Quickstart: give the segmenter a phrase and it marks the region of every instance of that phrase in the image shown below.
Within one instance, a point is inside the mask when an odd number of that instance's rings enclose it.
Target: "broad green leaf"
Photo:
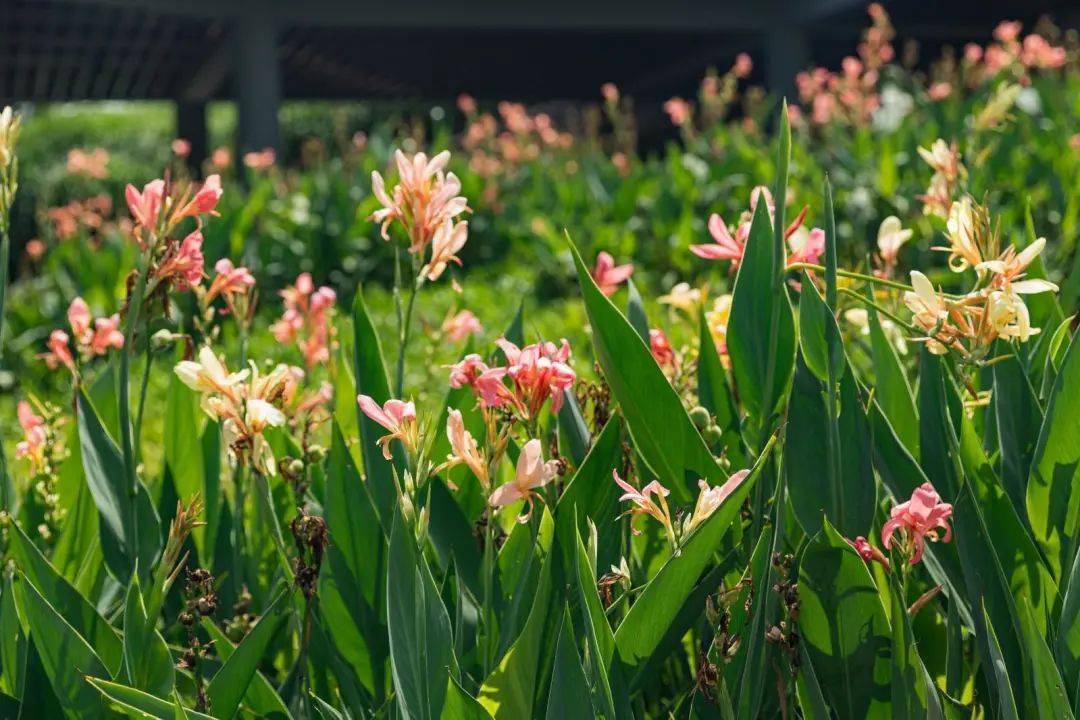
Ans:
[[[621,665],[613,663],[616,647],[616,642],[596,589],[596,575],[587,551],[579,533],[575,537],[576,551],[573,565],[579,614],[586,647],[588,651],[586,673],[593,689],[593,703],[604,717],[619,718],[633,717],[623,683]]]
[[[111,673],[119,670],[123,652],[122,643],[117,633],[105,618],[100,615],[95,607],[66,580],[60,576],[24,533],[18,523],[11,523],[8,530],[9,550],[14,561],[26,581],[34,585],[56,611],[80,635],[90,642]]]
[[[5,575],[2,580],[2,594],[0,594],[0,690],[13,697],[19,697],[22,691],[26,665],[27,640],[19,620],[14,597],[13,580],[10,575]]]
[[[491,716],[478,701],[466,692],[454,678],[450,675],[447,685],[446,698],[440,720],[490,720]]]
[[[38,591],[32,584],[21,576],[16,579],[15,585],[20,615],[25,619],[45,673],[58,700],[70,718],[104,718],[104,707],[101,697],[84,679],[86,675],[109,677],[109,672],[93,649]]]
[[[119,448],[106,431],[95,409],[83,392],[79,391],[76,396],[76,410],[84,472],[99,512],[101,538],[106,564],[117,579],[126,582],[137,565],[145,570],[151,567],[161,547],[160,526],[156,510],[145,488],[139,481],[134,497],[126,484],[124,466]]]
[[[1000,453],[1001,480],[1018,513],[1026,517],[1026,501],[1028,477],[1043,417],[1036,395],[1018,358],[1010,349],[1006,348],[1005,359],[992,366],[993,380],[993,407]]]
[[[380,339],[369,316],[363,298],[362,288],[357,287],[353,308],[354,354],[353,359],[355,388],[357,393],[371,396],[380,405],[390,398],[390,388],[382,356]],[[391,464],[385,461],[376,440],[383,435],[382,428],[361,412],[358,403],[355,407],[361,442],[361,455],[364,468],[364,478],[372,497],[374,506],[385,535],[389,536],[392,523],[393,511],[397,504],[397,494]]]
[[[990,677],[993,681],[997,694],[997,701],[998,716],[1006,720],[1020,720],[1012,690],[1013,682],[1008,673],[1009,666],[1003,654],[989,615],[983,605],[981,614],[986,639],[984,643],[987,649],[987,656],[990,667]],[[1019,672],[1023,666],[1012,666],[1015,672]]]
[[[627,318],[631,325],[642,339],[647,343],[649,342],[649,334],[650,326],[644,306],[644,302],[635,284],[632,279],[627,279],[628,294],[627,305]]]
[[[929,352],[924,343],[919,362],[919,382],[918,393],[920,452],[919,459],[921,468],[946,500],[956,497],[956,479],[948,441],[949,434],[959,438],[959,420],[962,411],[960,399],[943,359]]]
[[[774,192],[776,205],[770,233],[767,202],[757,203],[734,288],[727,339],[734,377],[743,403],[756,425],[759,446],[763,444],[774,414],[780,410],[794,370],[796,339],[792,311],[784,281],[786,258],[784,235],[788,167],[791,151],[790,125],[785,104],[781,111]]]
[[[112,706],[136,717],[148,717],[160,720],[177,720],[177,709],[174,703],[146,693],[138,689],[97,677],[87,677],[86,681]],[[212,716],[185,708],[183,710],[187,717],[197,720],[212,720]]]
[[[204,499],[209,497],[204,479],[205,465],[199,420],[202,414],[198,408],[198,396],[181,381],[175,373],[170,372],[164,420],[164,446],[165,462],[171,475],[178,499],[187,501],[197,494]],[[207,557],[204,528],[199,526],[193,531],[192,536],[200,558]]]
[[[801,641],[805,643],[816,674],[830,706],[843,718],[887,718],[891,716],[891,631],[879,594],[865,563],[843,537],[826,521],[823,528],[807,547],[800,562],[799,579]]]
[[[784,462],[788,479],[788,489],[797,520],[807,533],[812,534],[821,527],[822,512],[842,535],[850,537],[868,534],[876,506],[876,485],[873,480],[871,439],[868,424],[852,373],[845,369],[839,383],[839,414],[835,421],[836,460],[830,462],[828,442],[823,443],[820,433],[823,428],[828,433],[830,423],[827,401],[828,388],[808,371],[807,366],[800,362],[797,366],[789,404],[789,428],[785,438]]]
[[[630,677],[649,659],[660,643],[701,574],[712,559],[726,533],[739,521],[739,513],[743,502],[758,479],[771,453],[772,447],[771,441],[764,449],[747,477],[682,543],[678,553],[674,554],[648,583],[616,630],[615,638],[619,659]]]
[[[1080,552],[1074,559],[1069,583],[1065,591],[1060,617],[1060,624],[1057,630],[1056,656],[1067,688],[1073,697],[1074,708],[1080,706]]]
[[[1061,581],[1063,572],[1071,567],[1080,541],[1080,340],[1073,337],[1049,400],[1033,458],[1027,490],[1027,504],[1029,520],[1036,540],[1042,548],[1054,576]]]
[[[886,335],[876,310],[870,306],[868,310],[868,322],[874,371],[873,388],[878,402],[900,440],[913,456],[919,456],[919,442],[918,419],[913,395],[895,346]]]
[[[289,591],[284,591],[269,606],[254,627],[236,648],[210,681],[206,689],[215,716],[224,719],[232,718],[237,711],[252,682],[258,668],[276,635],[292,608]]]
[[[1053,654],[1048,646],[1027,598],[1021,595],[1019,599],[1022,632],[1026,649],[1027,671],[1031,677],[1039,716],[1043,720],[1070,720],[1074,717],[1064,683],[1055,662]]]
[[[572,241],[568,241],[577,269],[584,301],[592,330],[593,343],[598,359],[640,454],[652,470],[671,491],[676,502],[689,502],[694,495],[694,485],[698,478],[704,478],[714,485],[722,483],[725,475],[690,420],[679,398],[653,357],[648,347],[617,308],[600,292]]]
[[[713,415],[717,426],[723,430],[725,446],[733,459],[742,457],[742,452],[739,415],[732,396],[728,379],[707,322],[704,312],[699,314],[699,348],[697,374],[699,403]]]
[[[288,720],[291,716],[288,709],[274,687],[261,672],[256,671],[248,687],[243,699],[248,708],[259,717],[269,720]],[[203,618],[202,626],[214,644],[215,651],[223,662],[227,662],[236,652],[236,647],[220,628],[208,618]]]
[[[569,390],[563,390],[563,403],[558,412],[558,425],[560,440],[564,442],[565,451],[576,466],[584,460],[590,446],[591,438],[580,407],[574,394]]]
[[[906,600],[896,577],[891,575],[890,584],[892,639],[892,717],[898,720],[923,720],[927,718],[940,719],[944,717],[935,686],[924,665],[915,640],[907,610]]]
[[[804,717],[808,720],[829,720],[832,716],[819,683],[805,643],[799,643],[800,663],[799,672],[796,682],[796,690],[798,701]]]
[[[394,686],[403,713],[406,717],[429,720],[441,716],[446,691],[446,676],[448,669],[455,666],[450,620],[423,556],[418,552],[412,534],[399,513],[395,513],[390,540],[387,575],[387,619]]]
[[[563,612],[563,619],[556,648],[555,658],[547,704],[546,717],[550,720],[562,720],[566,718],[585,718],[594,716],[592,705],[590,701],[590,691],[579,654],[568,606]]]
[[[133,576],[128,588],[123,618],[124,636],[124,680],[133,687],[161,697],[168,697],[174,689],[175,675],[172,656],[165,641],[156,629],[156,617],[148,618],[137,576]]]
[[[433,477],[429,484],[429,535],[442,567],[447,569],[452,561],[458,577],[475,597],[482,597],[481,572],[482,558],[473,533],[473,527],[448,489],[439,478]]]

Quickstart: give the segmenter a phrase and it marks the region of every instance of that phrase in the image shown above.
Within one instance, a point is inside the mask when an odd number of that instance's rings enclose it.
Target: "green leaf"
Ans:
[[[644,306],[644,302],[632,279],[627,279],[627,285],[628,289],[627,316],[628,321],[645,343],[649,343],[649,323]]]
[[[801,642],[806,643],[808,653],[827,700],[841,718],[890,718],[891,645],[890,628],[876,587],[865,563],[837,531],[826,520],[822,530],[807,547],[800,562],[799,581]]]
[[[176,705],[172,702],[154,696],[137,689],[96,677],[87,677],[86,681],[112,705],[134,717],[149,717],[161,720],[174,720],[178,717]],[[213,720],[211,716],[184,708],[185,716],[197,720]]]
[[[617,308],[600,292],[572,241],[568,241],[577,269],[586,309],[593,332],[593,343],[600,365],[625,418],[636,447],[649,467],[671,491],[678,502],[689,502],[695,494],[693,486],[698,478],[704,478],[714,485],[722,483],[726,477],[689,418],[679,398],[653,357],[648,347]]]
[[[1038,438],[1038,428],[1042,426],[1043,416],[1036,395],[1017,356],[1006,346],[1006,357],[992,366],[993,380],[993,406],[998,442],[1000,448],[1001,480],[1018,513],[1026,514],[1026,501],[1028,477]]]
[[[16,598],[20,615],[25,619],[45,673],[49,680],[57,699],[69,715],[87,719],[104,717],[104,708],[100,695],[83,679],[87,675],[109,677],[109,672],[92,648],[37,590],[32,583],[19,575],[15,582]]]
[[[274,687],[261,672],[256,671],[243,697],[243,701],[251,711],[261,718],[280,720],[291,718],[290,712]],[[236,647],[220,628],[208,618],[203,618],[201,625],[214,644],[215,653],[226,663],[236,652]]]
[[[873,389],[878,402],[898,437],[913,456],[919,456],[919,430],[917,413],[911,388],[895,347],[886,335],[876,311],[873,307],[868,307],[868,318],[874,374]]]
[[[422,719],[438,718],[441,714],[446,691],[447,670],[455,666],[450,620],[423,556],[418,552],[412,534],[400,514],[396,512],[390,540],[387,576],[387,619],[394,686],[403,714],[407,717]]]
[[[577,645],[573,631],[573,626],[568,607],[565,607],[557,644],[546,713],[547,720],[562,720],[566,718],[580,718],[595,717],[590,699],[590,691],[580,657],[576,648]]]
[[[118,671],[122,661],[123,647],[120,638],[108,621],[98,613],[97,609],[65,579],[59,575],[24,533],[18,523],[10,523],[8,535],[10,553],[25,580],[32,584],[42,594],[61,617],[74,628],[75,632],[89,641],[109,669],[110,673]]]
[[[1054,383],[1034,454],[1027,490],[1028,515],[1035,539],[1043,549],[1054,577],[1061,580],[1064,571],[1071,567],[1080,541],[1080,342],[1074,337],[1066,354],[1063,366]]]
[[[753,217],[744,255],[736,277],[728,327],[727,342],[732,369],[741,400],[761,436],[781,406],[794,370],[796,341],[793,315],[787,291],[782,282],[782,267],[778,270],[774,260],[772,235],[765,202],[759,202]]]
[[[85,475],[100,516],[100,532],[106,565],[117,579],[126,582],[137,565],[145,570],[152,566],[161,546],[161,532],[157,512],[145,488],[139,481],[134,498],[126,484],[124,464],[118,447],[106,431],[96,411],[81,389],[76,396],[76,408],[82,459]],[[133,516],[132,508],[133,503],[138,517]]]
[[[996,687],[998,703],[998,715],[1005,720],[1020,720],[1012,690],[1013,683],[1008,674],[1009,666],[1003,655],[997,636],[985,607],[981,607],[981,615],[986,638],[984,643],[987,649],[987,656],[990,666],[990,676]]]
[[[590,565],[589,554],[578,532],[575,538],[576,551],[573,565],[579,614],[588,652],[587,673],[593,688],[594,703],[604,717],[617,718],[632,717],[627,695],[623,690],[621,668],[613,663],[616,647],[616,642],[609,623],[597,593],[595,569]],[[615,697],[619,697],[619,704],[617,708]]]
[[[1067,687],[1071,693],[1075,707],[1080,707],[1080,552],[1074,559],[1069,582],[1065,592],[1060,617],[1060,624],[1058,628],[1056,653],[1061,671]]]
[[[362,288],[357,287],[353,308],[354,348],[354,376],[356,392],[370,396],[381,405],[390,399],[390,387],[382,357],[380,340],[368,313],[363,299]],[[391,529],[394,508],[397,504],[397,494],[391,464],[385,461],[377,442],[383,433],[382,428],[364,414],[356,403],[355,408],[360,432],[361,450],[365,481],[369,489],[384,534],[388,537]]]
[[[680,551],[672,556],[649,582],[618,627],[615,636],[620,661],[629,672],[627,676],[634,685],[633,677],[658,647],[693,587],[719,547],[721,540],[738,520],[742,503],[756,482],[771,452],[771,442],[766,445],[747,478],[681,544]]]
[[[466,692],[454,678],[450,675],[447,685],[446,698],[440,720],[490,720],[491,716],[478,701]]]
[[[278,595],[256,624],[210,681],[206,689],[215,717],[227,720],[235,715],[255,676],[258,666],[263,660],[273,640],[292,608],[290,591],[285,591]]]
[[[1019,599],[1021,607],[1021,626],[1026,648],[1027,670],[1033,681],[1035,698],[1039,716],[1043,720],[1070,720],[1074,717],[1066,690],[1052,653],[1043,634],[1039,629],[1035,615],[1027,598],[1021,595]]]
[[[591,441],[590,434],[580,407],[574,394],[569,390],[563,390],[563,403],[558,412],[558,425],[560,440],[564,442],[566,452],[575,465],[579,465],[584,459],[589,449]]]
[[[482,559],[473,532],[473,527],[445,485],[438,477],[430,479],[429,488],[429,536],[443,569],[449,568],[452,561],[459,578],[475,597],[482,597],[481,570]]]
[[[827,401],[828,388],[813,375],[804,363],[798,362],[789,402],[788,421],[791,429],[785,436],[784,460],[788,481],[788,489],[795,515],[805,532],[813,535],[822,525],[822,512],[843,536],[852,537],[868,534],[876,506],[876,487],[872,472],[872,452],[869,428],[852,373],[846,370],[839,382],[839,414],[835,421],[835,460],[830,463],[829,442],[823,443],[819,432],[807,432],[808,428],[823,428],[828,432],[830,422]]]
[[[699,314],[699,326],[698,385],[698,402],[714,416],[716,425],[724,431],[725,443],[730,453],[736,457],[741,456],[740,423],[739,415],[730,391],[728,379],[707,322],[704,312]]]
[[[137,576],[133,576],[128,589],[123,618],[124,626],[124,680],[134,688],[144,690],[153,695],[165,697],[173,692],[175,681],[175,673],[172,656],[163,638],[156,630],[156,617],[148,618]]]
[[[26,666],[27,640],[20,623],[15,603],[12,576],[5,574],[2,580],[2,594],[0,594],[0,691],[17,698],[22,692]]]
[[[892,636],[892,716],[898,720],[923,720],[927,718],[944,718],[936,688],[924,665],[918,649],[907,611],[906,600],[896,576],[890,576]]]

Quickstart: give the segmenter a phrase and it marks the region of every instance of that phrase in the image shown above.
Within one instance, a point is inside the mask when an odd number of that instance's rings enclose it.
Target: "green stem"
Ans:
[[[239,462],[233,473],[234,495],[233,540],[233,572],[236,577],[235,585],[238,595],[243,587],[246,573],[244,563],[245,556],[244,549],[246,544],[245,539],[244,518],[245,496],[244,489],[247,479]]]
[[[153,358],[150,345],[147,342],[145,356],[145,366],[141,381],[140,393],[136,416],[136,421],[134,431],[134,442],[135,460],[137,464],[141,459],[141,433],[146,400],[148,393],[149,381]]]
[[[395,375],[395,397],[402,398],[404,380],[404,368],[407,346],[411,330],[413,310],[418,289],[422,286],[423,282],[421,277],[412,286],[403,319],[399,313],[399,345]]]
[[[291,587],[295,582],[295,575],[290,563],[279,520],[276,514],[268,478],[260,472],[254,472],[255,480],[261,506],[266,515],[266,520],[270,528],[270,533],[278,554],[280,563],[286,577]]]
[[[863,295],[849,288],[840,288],[839,293],[853,298],[873,308],[879,313],[885,316],[901,327],[915,335],[922,337],[927,335],[924,331],[910,324],[895,314]]]
[[[130,399],[130,360],[133,349],[133,343],[147,284],[148,250],[141,253],[134,290],[129,298],[123,345],[120,354],[118,404],[121,438],[121,446],[125,475],[130,497],[129,510],[130,548],[134,558],[138,558],[138,528],[137,495],[138,485],[132,431]]]
[[[3,358],[4,318],[8,280],[8,272],[10,256],[10,239],[7,226],[5,209],[0,208],[0,222],[3,222],[3,226],[0,230],[0,363]],[[7,497],[8,480],[6,456],[4,446],[3,431],[0,427],[0,505],[5,510],[10,510],[13,498]]]

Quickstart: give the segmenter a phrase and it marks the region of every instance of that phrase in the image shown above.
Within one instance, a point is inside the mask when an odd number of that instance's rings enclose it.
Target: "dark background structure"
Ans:
[[[156,99],[176,102],[178,134],[191,141],[194,160],[206,155],[206,103],[233,98],[238,108],[237,145],[241,151],[278,146],[277,108],[284,99],[396,99],[448,101],[465,91],[481,99],[552,100],[596,100],[601,83],[613,81],[642,106],[657,105],[674,93],[689,93],[708,66],[726,67],[738,52],[749,51],[756,63],[754,79],[770,89],[792,94],[794,74],[814,63],[834,66],[854,47],[867,21],[864,0],[550,0],[531,2],[496,0],[381,2],[345,0],[0,0],[0,102]],[[986,40],[999,19],[1019,19],[1029,26],[1046,13],[1066,27],[1080,25],[1080,4],[1074,0],[955,0],[945,3],[920,0],[884,2],[901,37],[919,40],[925,58],[943,45]]]

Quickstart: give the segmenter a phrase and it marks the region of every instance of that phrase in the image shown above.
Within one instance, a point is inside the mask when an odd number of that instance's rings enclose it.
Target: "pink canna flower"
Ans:
[[[866,538],[862,536],[857,536],[854,541],[848,541],[864,561],[868,562],[873,561],[877,562],[883,566],[888,571],[892,569],[889,560],[880,550],[869,543]]]
[[[745,244],[749,226],[747,226],[745,233],[741,224],[734,237],[719,214],[714,213],[709,217],[708,228],[714,240],[712,244],[690,246],[691,252],[704,259],[713,260],[729,260],[733,262],[733,267],[737,267],[741,261],[745,250]]]
[[[425,153],[416,153],[411,159],[398,149],[394,156],[399,178],[398,184],[388,193],[384,179],[379,172],[372,172],[372,192],[383,206],[369,217],[380,224],[383,238],[389,240],[389,226],[396,221],[401,224],[409,239],[409,253],[421,254],[447,220],[469,211],[466,198],[460,196],[461,182],[453,173],[444,172],[451,155],[446,150],[429,159]]]
[[[15,451],[16,457],[29,460],[32,466],[38,468],[43,460],[47,442],[47,433],[44,419],[35,414],[30,404],[22,399],[17,405],[17,417],[24,434],[24,440],[17,443]]]
[[[691,116],[691,105],[685,100],[678,97],[672,97],[664,103],[663,109],[668,115],[672,124],[681,127],[689,121]]]
[[[654,358],[662,368],[675,366],[675,354],[663,329],[649,329],[650,350]]]
[[[73,334],[77,342],[83,342],[87,336],[91,333],[92,319],[91,311],[85,301],[80,297],[76,297],[70,305],[67,314],[67,318]]]
[[[901,547],[910,555],[909,564],[914,565],[921,560],[927,538],[934,542],[938,541],[938,530],[945,530],[943,541],[948,542],[951,538],[951,527],[948,522],[953,512],[953,505],[944,502],[930,483],[925,483],[915,489],[909,501],[893,506],[890,518],[883,526],[881,536],[883,546],[887,549],[891,549],[894,536],[897,532],[901,532],[902,542]]]
[[[276,152],[271,146],[258,151],[254,151],[248,152],[243,155],[243,162],[249,168],[257,172],[265,171],[271,168],[275,164],[276,158]]]
[[[463,418],[460,411],[456,409],[448,409],[446,428],[447,437],[451,447],[451,451],[443,464],[436,468],[435,472],[454,467],[460,464],[465,464],[476,477],[485,489],[488,485],[488,467],[486,458],[481,450],[472,434],[465,428]]]
[[[207,303],[219,295],[227,296],[246,292],[255,285],[255,279],[246,267],[237,267],[227,258],[219,259],[214,267],[216,275],[207,292]]]
[[[460,266],[461,262],[457,255],[467,242],[468,222],[462,222],[454,223],[450,218],[446,218],[436,230],[431,239],[432,253],[429,262],[421,268],[420,274],[425,276],[430,281],[435,281],[442,275],[450,261]]]
[[[808,231],[804,228],[799,228],[788,237],[788,244],[791,251],[787,261],[789,265],[797,263],[817,264],[825,250],[825,232],[819,228],[814,228]]]
[[[73,372],[77,369],[69,346],[70,338],[68,334],[62,330],[57,329],[52,331],[47,342],[48,352],[41,356],[49,368],[54,370],[61,366],[66,367]]]
[[[184,138],[175,138],[171,144],[171,149],[174,155],[179,158],[187,158],[190,154],[192,149],[192,145],[190,141]]]
[[[634,265],[630,263],[616,266],[613,257],[605,251],[601,251],[597,257],[596,264],[591,274],[602,293],[606,296],[612,295],[620,284],[628,280],[634,271]]]
[[[97,318],[94,322],[94,330],[89,342],[89,350],[96,355],[105,355],[110,348],[121,349],[124,345],[124,336],[120,329],[120,319],[118,313],[109,317]]]
[[[732,68],[732,72],[736,78],[743,79],[747,78],[753,70],[753,63],[749,54],[742,52],[737,55],[735,62]]]
[[[474,314],[469,310],[465,309],[446,319],[443,324],[441,329],[452,342],[459,342],[465,339],[472,334],[480,334],[483,330],[482,325]]]
[[[514,384],[514,398],[520,412],[528,418],[534,418],[538,416],[546,400],[550,397],[553,412],[558,412],[563,402],[563,391],[571,388],[576,378],[574,371],[567,363],[571,353],[569,343],[564,338],[560,347],[550,342],[535,343],[520,349],[503,337],[495,342],[503,350],[509,364],[505,371]]]
[[[728,480],[721,485],[711,488],[703,478],[698,483],[700,492],[693,511],[687,520],[683,530],[684,535],[692,531],[708,518],[745,480],[749,474],[749,469],[743,469],[729,476]]]
[[[213,215],[218,215],[215,209],[223,193],[220,176],[216,174],[211,174],[194,196],[177,216],[179,218],[209,213]]]
[[[165,282],[172,280],[180,291],[187,290],[200,284],[204,274],[204,257],[202,251],[203,237],[201,231],[196,229],[185,237],[172,255],[165,260],[158,268],[155,274],[158,280]]]
[[[489,497],[489,503],[492,507],[501,508],[522,500],[526,502],[525,511],[517,519],[519,523],[526,523],[531,515],[534,498],[538,497],[537,489],[546,485],[557,475],[558,462],[553,460],[545,462],[543,458],[541,440],[531,439],[525,444],[519,455],[514,479],[496,489]]]
[[[361,394],[357,398],[361,410],[372,420],[388,430],[389,434],[379,438],[377,442],[382,448],[384,458],[389,461],[393,457],[388,443],[396,439],[401,441],[405,448],[411,452],[417,445],[417,428],[415,407],[414,403],[395,399],[388,399],[381,408],[371,396]]]
[[[271,331],[279,343],[298,343],[309,367],[329,361],[331,339],[333,334],[331,316],[337,293],[325,286],[316,289],[310,273],[303,273],[298,276],[295,284],[281,291],[285,309],[283,316],[271,326]]]
[[[662,524],[672,545],[676,544],[674,528],[666,498],[671,492],[656,479],[639,490],[621,478],[615,469],[612,473],[615,482],[625,492],[619,497],[620,502],[630,501],[633,507],[627,512],[632,515],[646,515],[654,518]],[[635,530],[635,534],[641,534]]]
[[[927,93],[929,98],[933,101],[937,102],[948,98],[952,93],[953,88],[950,82],[935,82],[929,86]]]
[[[151,230],[155,228],[162,205],[165,185],[163,180],[157,179],[145,185],[140,193],[132,184],[128,184],[125,189],[125,195],[131,215],[138,225]]]

